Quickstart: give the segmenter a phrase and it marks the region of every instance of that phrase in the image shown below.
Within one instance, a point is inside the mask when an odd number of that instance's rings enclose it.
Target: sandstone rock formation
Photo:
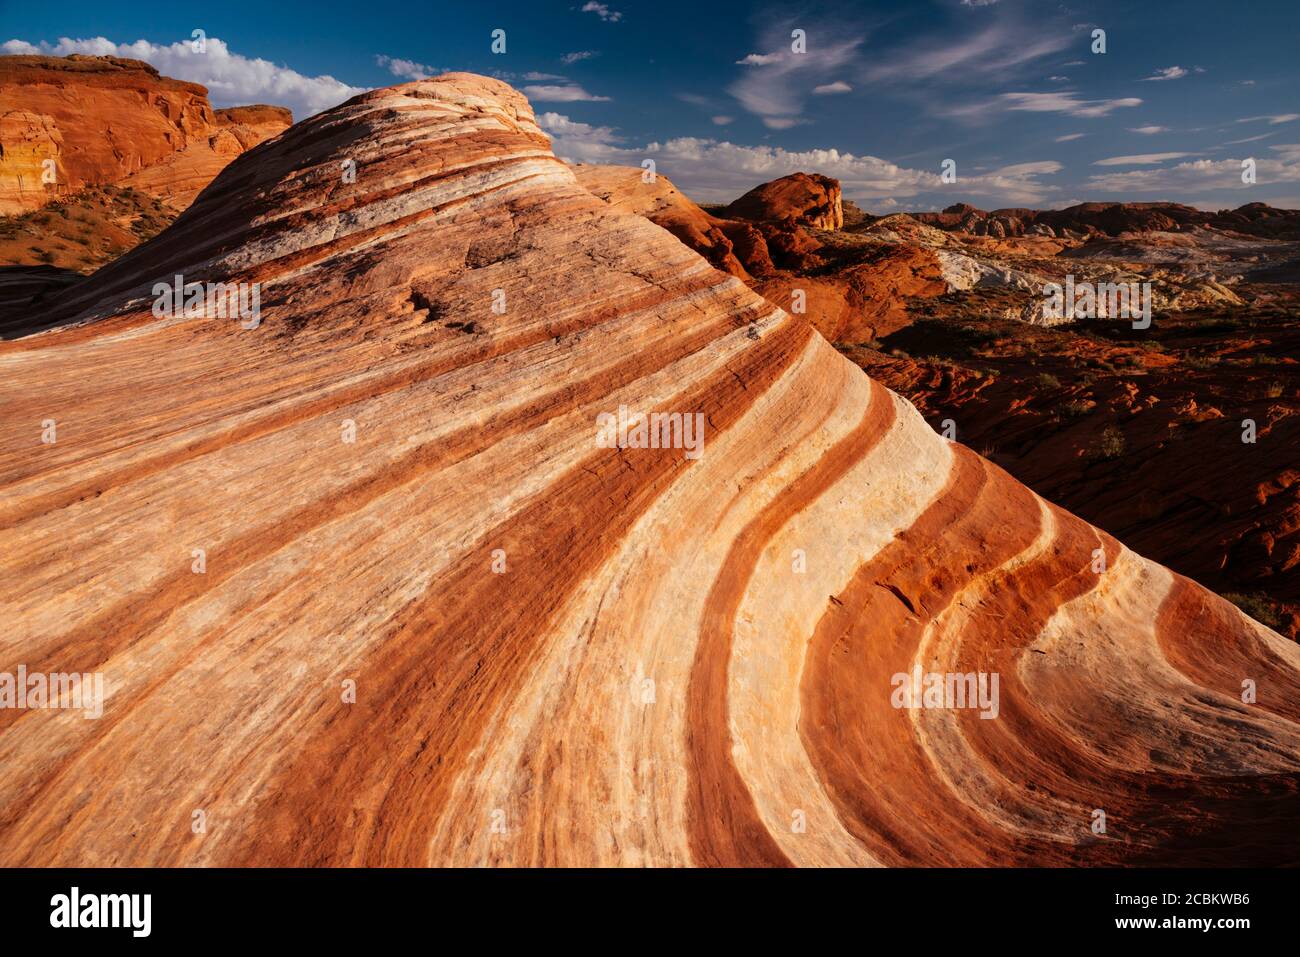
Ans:
[[[0,214],[10,215],[39,207],[91,185],[114,184],[131,185],[182,210],[233,157],[286,128],[292,121],[289,111],[279,107],[255,106],[213,111],[203,86],[163,77],[149,64],[124,58],[74,55],[64,58],[37,56],[0,57]],[[55,183],[45,182],[45,160],[55,160]]]
[[[787,222],[820,229],[834,230],[842,227],[844,222],[840,184],[834,179],[823,175],[798,172],[763,184],[753,189],[729,205],[724,212],[728,217],[776,222]]]
[[[0,710],[0,864],[22,864],[760,864],[1278,863],[1300,860],[1300,650],[1199,587],[1140,557],[927,427],[913,407],[866,377],[800,318],[783,312],[652,224],[593,197],[552,154],[524,98],[496,80],[455,74],[364,94],[235,159],[168,230],[54,300],[51,331],[0,347],[0,596],[7,628],[0,670],[103,672],[109,691],[99,721],[56,710]],[[261,322],[153,315],[153,286],[178,274],[190,281],[261,283]],[[893,706],[896,674],[999,674],[998,714]],[[703,449],[600,447],[597,417],[620,409],[702,416]],[[338,178],[345,155],[358,160],[355,184]]]

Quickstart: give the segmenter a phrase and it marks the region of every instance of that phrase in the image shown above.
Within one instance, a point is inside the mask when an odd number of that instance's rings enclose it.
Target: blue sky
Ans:
[[[1212,209],[1256,201],[1300,208],[1300,3],[1295,0],[1052,3],[1029,0],[899,0],[895,2],[743,4],[573,0],[569,2],[392,3],[171,2],[18,4],[2,0],[4,52],[114,52],[149,60],[165,74],[206,84],[217,106],[264,102],[291,106],[297,119],[365,90],[447,70],[467,70],[505,78],[528,94],[559,155],[577,161],[639,165],[646,157],[689,194],[702,201],[729,200],[760,182],[800,169],[837,176],[848,195],[872,212],[939,208],[960,200],[980,205],[1057,207],[1084,200],[1178,201]],[[491,53],[491,31],[506,30],[506,53]],[[195,28],[210,38],[201,56],[188,43]],[[1256,183],[1242,184],[1241,163],[1255,160]],[[1092,32],[1105,29],[1106,53],[1093,53]],[[956,183],[940,180],[945,158],[956,163]],[[792,50],[794,29],[804,31],[805,51]]]

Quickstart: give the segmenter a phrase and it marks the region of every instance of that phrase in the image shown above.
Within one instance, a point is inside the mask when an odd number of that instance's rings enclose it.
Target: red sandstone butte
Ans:
[[[183,210],[234,156],[287,128],[293,119],[285,108],[261,105],[214,111],[202,86],[165,77],[145,62],[115,57],[73,55],[67,57],[25,56],[0,57],[0,214],[10,215],[37,208],[88,186],[111,184],[131,186]],[[45,160],[55,160],[55,183],[45,182]]]

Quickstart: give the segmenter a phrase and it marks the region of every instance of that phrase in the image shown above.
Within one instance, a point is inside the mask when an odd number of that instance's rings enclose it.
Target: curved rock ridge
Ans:
[[[525,99],[500,81],[452,74],[364,94],[237,158],[170,229],[64,294],[46,332],[0,346],[0,603],[0,672],[103,674],[102,716],[91,720],[71,708],[0,708],[0,863],[7,865],[834,865],[1296,862],[1300,857],[1300,651],[1203,589],[1139,557],[928,428],[912,406],[869,379],[809,327],[711,266],[663,229],[594,198],[552,154]],[[186,281],[261,282],[261,322],[153,314],[151,285],[180,273]],[[895,706],[898,674],[998,675],[1000,694],[985,709]],[[621,409],[701,417],[703,444],[645,448],[607,430]]]

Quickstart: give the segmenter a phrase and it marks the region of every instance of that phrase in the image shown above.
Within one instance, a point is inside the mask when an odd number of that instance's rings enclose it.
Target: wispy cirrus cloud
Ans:
[[[1169,132],[1170,128],[1164,126],[1154,125],[1148,125],[1134,128],[1128,128],[1129,132],[1132,132],[1144,135],[1154,135]]]
[[[129,43],[116,43],[101,36],[87,39],[60,38],[56,43],[41,41],[35,44],[14,38],[0,45],[5,54],[40,54],[62,56],[77,53],[101,56],[109,55],[144,60],[167,76],[201,84],[208,88],[212,102],[218,107],[261,103],[288,106],[297,119],[322,111],[365,91],[367,87],[352,86],[329,75],[309,76],[261,58],[247,57],[232,51],[226,42],[216,37],[207,37],[202,52],[195,51],[190,40],[159,44],[142,39]]]
[[[865,68],[864,77],[870,83],[913,83],[938,79],[969,83],[973,77],[1005,75],[1016,68],[1064,50],[1075,41],[1068,30],[1044,30],[1042,24],[1033,24],[1003,18],[972,34],[963,31],[951,36],[924,39],[873,59]]]
[[[1249,117],[1237,120],[1236,123],[1245,123],[1262,121],[1266,121],[1271,125],[1278,125],[1294,121],[1300,118],[1300,114],[1294,113],[1280,114]]]
[[[598,51],[585,50],[581,51],[576,51],[564,54],[559,60],[566,65],[571,65],[578,62],[595,58],[600,55]]]
[[[1164,152],[1158,153],[1129,155],[1112,157],[1094,161],[1092,165],[1097,166],[1152,165],[1199,154],[1184,152]]]
[[[820,94],[848,92],[849,86],[836,76],[852,62],[864,38],[860,36],[843,36],[844,31],[809,24],[806,31],[808,42],[805,52],[795,52],[791,43],[792,24],[786,22],[771,26],[763,36],[759,47],[769,52],[751,53],[736,62],[745,68],[740,77],[726,89],[746,111],[756,116],[770,129],[787,129],[805,122],[803,104],[806,96],[820,89]]]
[[[1091,100],[1081,99],[1077,93],[1063,91],[1046,93],[1032,92],[1013,92],[1001,94],[997,99],[1010,111],[1053,112],[1078,117],[1092,118],[1105,116],[1116,109],[1138,107],[1144,102],[1139,98],[1131,97]]]

